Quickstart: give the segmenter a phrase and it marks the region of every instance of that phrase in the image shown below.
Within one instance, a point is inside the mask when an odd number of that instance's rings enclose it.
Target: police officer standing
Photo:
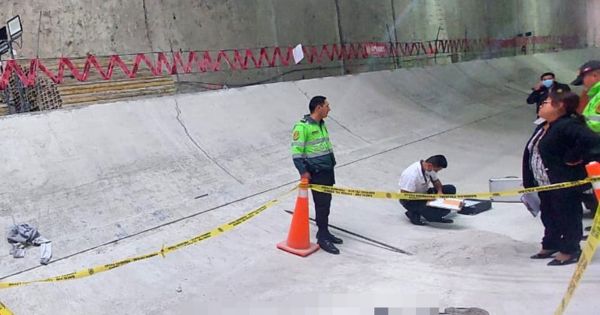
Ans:
[[[578,86],[583,85],[584,91],[588,96],[589,101],[583,110],[582,114],[586,119],[588,127],[597,133],[600,133],[600,61],[596,60],[590,60],[580,67],[578,76],[572,83],[573,85]]]
[[[595,132],[600,134],[600,60],[591,60],[581,65],[577,78],[571,83],[576,86],[583,86],[583,95],[587,96],[588,102],[583,108],[581,114],[585,117],[588,127]],[[589,194],[583,194],[583,201],[586,206],[591,212],[594,217],[596,214],[596,210],[598,203],[593,193]],[[592,227],[586,227],[585,231],[589,231]]]
[[[324,120],[327,116],[330,110],[329,103],[324,96],[315,96],[310,100],[309,105],[310,114],[305,115],[303,119],[296,123],[293,130],[292,151],[293,161],[302,178],[307,178],[311,184],[332,186],[335,184],[334,167],[336,163],[327,128]],[[340,254],[339,249],[333,244],[342,244],[343,240],[332,235],[328,229],[328,217],[330,212],[331,194],[319,192],[313,190],[312,193],[315,207],[316,221],[318,229],[317,236],[317,242],[324,251],[333,254]]]

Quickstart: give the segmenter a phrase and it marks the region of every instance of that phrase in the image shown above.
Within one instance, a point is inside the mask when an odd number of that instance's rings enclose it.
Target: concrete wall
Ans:
[[[147,0],[126,1],[122,0],[50,0],[43,2],[12,1],[3,4],[0,14],[1,21],[19,13],[22,17],[25,31],[18,57],[33,57],[82,56],[89,52],[97,55],[120,54],[178,49],[191,50],[211,50],[282,45],[375,41],[410,41],[455,38],[462,38],[466,35],[471,38],[495,37],[506,38],[530,31],[535,35],[575,35],[586,36],[586,0],[548,0],[544,1],[526,0],[375,0],[368,1],[354,0],[183,0],[179,1]],[[345,63],[345,69],[329,69],[289,75],[288,79],[392,68],[391,62],[370,61],[357,68],[355,63]],[[234,74],[226,73],[204,77],[227,81],[245,81],[281,74],[281,69],[267,69]]]
[[[588,0],[587,7],[587,20],[586,18],[587,26],[587,41],[589,46],[597,47],[600,46],[600,2],[593,0]]]
[[[531,85],[538,81],[538,74],[553,68],[562,82],[572,81],[582,60],[600,57],[599,48],[450,64],[255,86],[246,88],[172,96],[10,116],[0,118],[0,227],[10,227],[14,219],[38,227],[44,237],[52,239],[55,259],[70,257],[45,268],[3,280],[20,281],[49,277],[154,251],[226,223],[272,198],[299,179],[289,154],[290,128],[307,110],[308,96],[319,94],[327,96],[333,107],[327,121],[337,157],[337,185],[395,192],[402,168],[419,159],[438,153],[447,155],[451,166],[441,174],[445,182],[456,184],[460,192],[487,191],[488,178],[520,174],[522,150],[533,128],[534,106],[524,104]],[[270,209],[236,231],[161,258],[102,274],[98,277],[54,285],[25,287],[2,291],[2,301],[13,307],[16,314],[167,314],[185,300],[203,302],[228,296],[272,297],[281,292],[309,292],[313,288],[373,290],[373,276],[383,288],[389,288],[391,279],[383,270],[395,275],[408,259],[373,269],[373,262],[382,261],[380,250],[367,260],[360,241],[349,238],[344,258],[355,269],[339,268],[335,278],[321,276],[329,270],[313,270],[298,281],[300,272],[307,269],[307,261],[279,253],[274,245],[286,237],[290,218],[282,209],[293,209],[294,196],[287,196],[280,206]],[[536,250],[543,232],[540,223],[529,217],[521,205],[494,205],[495,210],[472,218],[457,218],[456,228],[430,228],[416,232],[407,227],[402,211],[397,201],[335,196],[331,220],[334,224],[401,248],[423,248],[424,239],[447,239],[452,248],[441,252],[433,245],[410,258],[438,270],[453,267],[455,276],[463,278],[465,267],[481,266],[482,275],[489,275],[490,268],[503,268],[518,281],[536,273],[554,279],[548,268],[523,263],[528,253]],[[38,265],[38,252],[32,248],[24,259],[8,258],[9,245],[4,241],[0,261],[0,278]],[[561,270],[564,281],[548,281],[558,304],[571,271]],[[481,292],[515,292],[512,281],[492,281],[490,289]],[[597,307],[597,290],[587,290],[591,297],[579,296],[582,307]],[[501,234],[506,241],[481,244],[468,241]],[[185,292],[199,292],[199,296],[166,294],[166,287],[173,291],[181,282]],[[477,256],[459,252],[461,244],[479,248]],[[541,276],[532,280],[527,292],[539,293]],[[160,225],[198,213],[204,214],[156,230]],[[555,306],[545,300],[537,314],[548,314]],[[453,245],[454,233],[473,233],[461,237],[464,243]],[[349,285],[346,278],[360,274],[361,283]],[[508,250],[491,258],[481,257],[506,246]],[[80,252],[119,239],[118,244],[97,248],[84,254]],[[519,300],[510,295],[505,298],[521,306],[531,295]],[[453,275],[445,287],[456,289],[457,278]],[[492,310],[491,314],[523,314],[523,312]],[[272,276],[284,266],[292,266],[292,271]],[[439,292],[439,276],[434,276],[433,292]],[[572,314],[594,314],[584,310],[573,310]],[[600,275],[600,270],[591,269],[589,275]],[[132,237],[147,228],[153,231]],[[509,245],[519,239],[517,250]],[[465,291],[472,292],[474,286],[465,285]],[[449,263],[448,257],[463,257]],[[598,287],[598,279],[587,279]],[[408,287],[404,280],[397,286]],[[416,268],[418,275],[428,274]]]

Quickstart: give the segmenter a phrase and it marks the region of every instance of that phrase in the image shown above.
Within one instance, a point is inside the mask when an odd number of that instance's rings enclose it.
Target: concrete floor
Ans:
[[[298,178],[289,155],[290,127],[306,112],[309,97],[320,94],[328,96],[332,109],[328,123],[338,160],[337,185],[396,192],[399,173],[412,162],[439,153],[447,155],[450,167],[439,174],[443,183],[454,183],[462,193],[488,191],[488,178],[519,175],[522,149],[532,130],[536,110],[523,102],[540,73],[553,69],[561,82],[571,82],[580,63],[600,55],[595,49],[479,61],[437,67],[368,73],[360,75],[281,83],[221,91],[175,96],[0,118],[0,179],[0,226],[9,227],[13,219],[38,226],[42,234],[53,241],[55,262],[39,268],[37,250],[30,250],[24,259],[16,260],[8,255],[8,244],[0,245],[0,281],[23,281],[53,276],[154,251],[202,233],[233,219],[290,189]],[[301,314],[373,314],[373,307],[479,307],[493,314],[550,314],[557,308],[575,266],[551,267],[527,257],[538,250],[543,229],[540,220],[532,217],[521,204],[494,204],[493,210],[474,216],[455,215],[453,225],[410,226],[396,201],[334,196],[330,223],[410,252],[411,256],[393,252],[341,232],[336,233],[345,240],[338,257],[321,251],[303,259],[275,249],[275,244],[285,239],[291,218],[284,210],[293,208],[293,195],[237,229],[162,257],[150,259],[84,279],[1,290],[0,299],[17,314],[151,314],[213,313],[226,308],[231,314],[294,312]],[[600,264],[596,259],[588,268],[566,314],[592,314],[598,305],[596,295],[600,288]]]

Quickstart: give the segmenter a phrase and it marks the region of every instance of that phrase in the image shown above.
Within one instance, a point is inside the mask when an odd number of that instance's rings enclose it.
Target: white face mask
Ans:
[[[543,80],[542,83],[546,88],[550,88],[553,84],[554,80],[550,79],[546,80]]]
[[[432,176],[436,176],[436,172],[433,170],[429,171],[425,171],[425,174],[430,177]]]

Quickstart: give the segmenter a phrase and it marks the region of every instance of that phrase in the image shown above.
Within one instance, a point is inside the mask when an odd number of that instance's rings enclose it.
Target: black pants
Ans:
[[[332,198],[331,194],[319,192],[312,190],[312,194],[315,207],[316,219],[316,223],[318,228],[317,239],[327,237],[329,233],[328,228],[328,219],[330,212],[330,207]],[[314,184],[332,186],[335,184],[335,176],[333,170],[320,170],[320,171],[311,173],[310,183]]]
[[[419,200],[400,200],[400,202],[405,209],[413,215],[418,214],[424,217],[428,221],[435,221],[449,214],[451,210],[432,207],[426,205],[427,201]],[[452,185],[443,185],[442,189],[444,194],[456,194],[456,187]],[[436,194],[437,192],[435,188],[431,188],[426,192],[429,194]]]
[[[542,241],[542,248],[550,250],[558,250],[566,254],[575,254],[580,251],[580,247],[579,243],[582,238],[582,219],[581,192],[576,189],[561,189],[538,193],[540,200],[541,218],[545,229]]]

